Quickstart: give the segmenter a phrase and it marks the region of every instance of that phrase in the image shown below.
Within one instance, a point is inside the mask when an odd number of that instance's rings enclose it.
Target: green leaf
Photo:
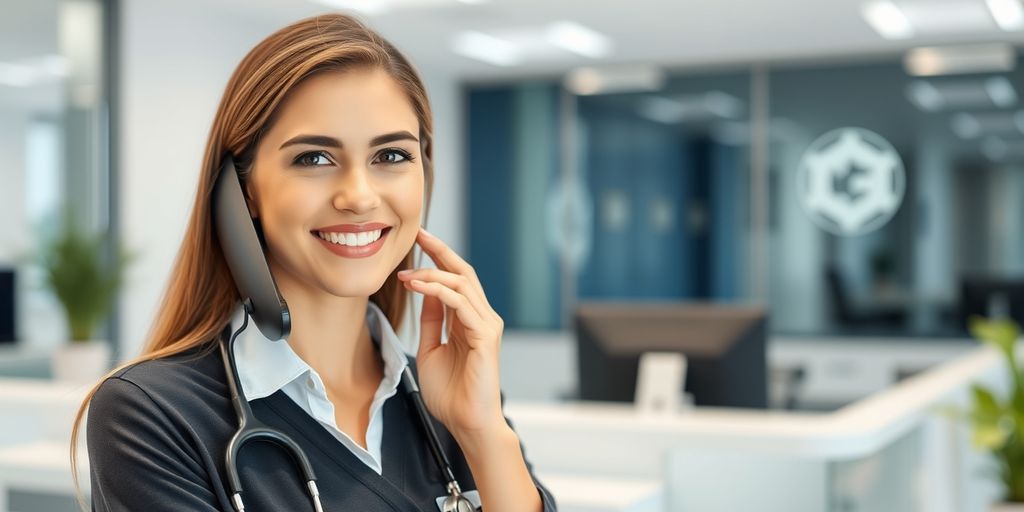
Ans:
[[[1003,446],[1008,436],[1008,432],[1005,431],[998,422],[986,423],[975,423],[973,434],[973,441],[976,446],[989,450],[994,450]]]
[[[974,398],[975,411],[984,415],[999,416],[1004,412],[994,395],[990,390],[978,384],[975,384],[970,387]]]
[[[1013,347],[1019,335],[1019,329],[1016,323],[1008,319],[996,319],[990,320],[976,315],[969,318],[969,326],[972,336],[982,341],[993,345],[1000,349],[1005,353],[1012,353]]]

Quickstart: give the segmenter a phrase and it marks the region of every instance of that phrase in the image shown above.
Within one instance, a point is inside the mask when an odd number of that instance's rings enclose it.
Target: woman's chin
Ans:
[[[324,290],[337,297],[368,297],[380,290],[384,285],[387,276],[384,276],[379,279],[371,279],[367,276],[363,276],[343,283],[337,280],[333,280],[323,283]]]

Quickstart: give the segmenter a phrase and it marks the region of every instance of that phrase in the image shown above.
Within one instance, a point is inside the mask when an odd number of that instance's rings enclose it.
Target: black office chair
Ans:
[[[855,308],[849,300],[844,281],[836,265],[827,265],[825,272],[826,285],[831,303],[833,321],[840,326],[850,328],[878,327],[897,328],[905,325],[908,315],[906,310],[902,308],[887,307]]]

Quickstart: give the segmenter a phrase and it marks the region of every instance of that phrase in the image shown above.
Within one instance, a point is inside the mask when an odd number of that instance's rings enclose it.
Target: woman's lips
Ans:
[[[317,233],[311,233],[326,249],[339,256],[350,258],[363,258],[371,256],[379,251],[392,228],[388,227],[382,231],[381,236],[374,242],[364,246],[349,246],[332,243],[319,237]]]

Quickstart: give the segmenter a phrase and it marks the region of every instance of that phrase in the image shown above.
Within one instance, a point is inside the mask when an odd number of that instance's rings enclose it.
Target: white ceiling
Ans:
[[[765,60],[813,59],[826,60],[875,54],[895,55],[914,46],[960,42],[1007,41],[1024,45],[1024,32],[1005,32],[985,23],[955,23],[945,31],[922,34],[908,40],[888,41],[876,34],[860,16],[863,0],[488,0],[473,5],[450,0],[435,0],[430,7],[400,8],[378,15],[360,15],[373,27],[408,54],[419,69],[432,75],[448,75],[467,80],[489,80],[536,75],[559,75],[572,68],[587,64],[653,62],[669,67],[737,64]],[[453,54],[449,41],[462,30],[496,31],[520,28],[537,28],[561,19],[577,22],[611,37],[613,48],[609,56],[598,61],[565,52],[544,60],[535,59],[514,67],[498,67]],[[56,0],[0,0],[4,14],[0,19],[0,62],[57,52]],[[232,23],[251,23],[272,27],[331,9],[311,0],[177,0],[176,7],[217,13]],[[927,5],[926,13],[978,11],[984,0],[897,0],[911,11]],[[7,99],[16,95],[9,86],[0,88]],[[161,0],[121,0],[126,2],[148,2]]]
[[[1004,41],[1024,44],[1024,32],[1007,33],[998,29],[995,24],[955,15],[947,26],[935,22],[935,13],[986,13],[983,0],[899,0],[911,11],[930,14],[927,23],[936,29],[902,41],[887,41],[874,32],[860,15],[863,0],[489,0],[475,5],[452,1],[429,7],[397,9],[380,15],[364,16],[368,23],[408,54],[421,69],[473,79],[487,79],[525,75],[559,73],[576,66],[598,63],[653,62],[669,66],[683,66],[801,58],[827,59],[868,54],[896,54],[915,46],[959,42]],[[505,69],[453,54],[448,43],[461,30],[489,31],[521,27],[538,27],[559,20],[571,20],[610,36],[615,47],[607,58],[597,61],[569,54]],[[228,10],[245,11],[247,15],[282,23],[330,9],[310,0],[214,0]]]

